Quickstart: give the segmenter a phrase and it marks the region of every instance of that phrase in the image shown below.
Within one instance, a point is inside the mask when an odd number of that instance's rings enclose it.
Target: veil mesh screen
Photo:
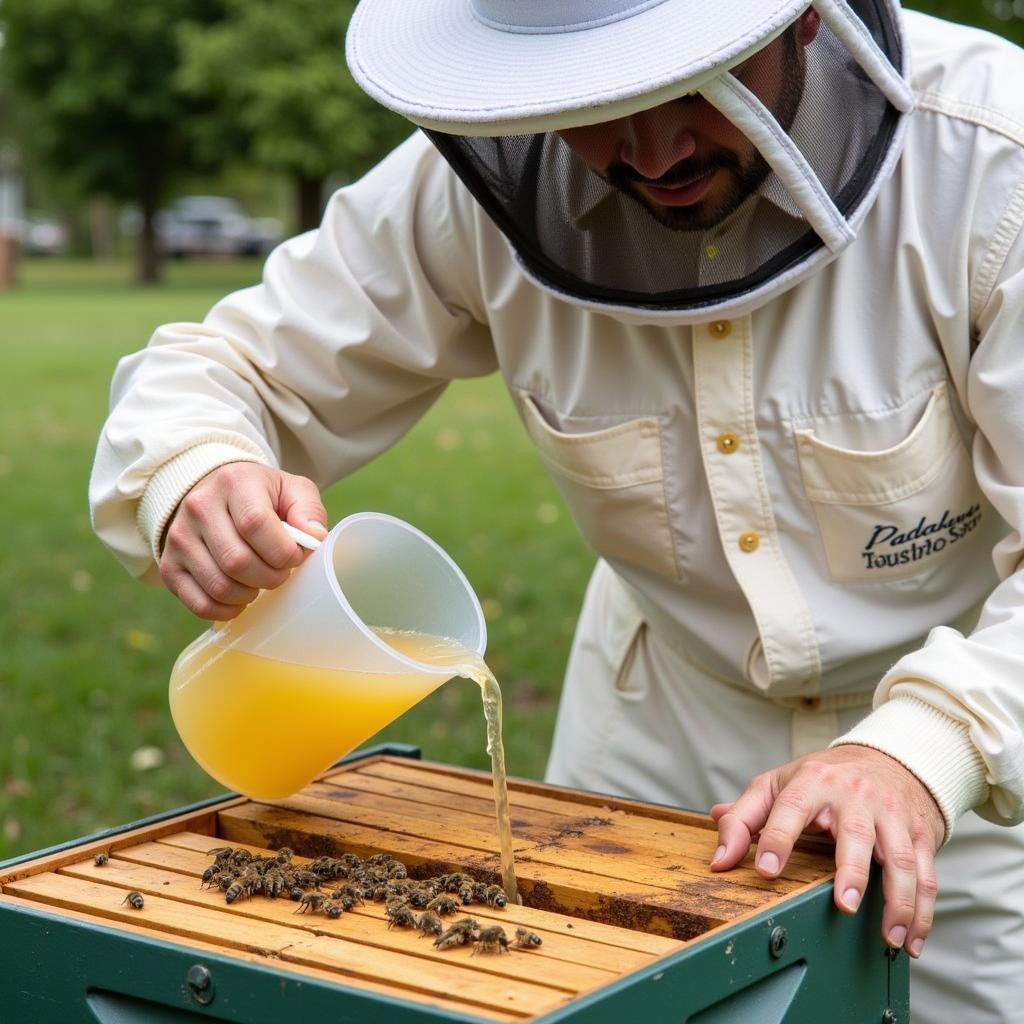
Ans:
[[[723,135],[722,118],[702,97],[685,97],[652,111],[647,126],[657,131],[660,117],[669,132],[684,124],[698,142],[694,159],[726,161],[716,173],[717,191],[681,214],[654,209],[641,184],[592,169],[560,133],[494,137],[463,137],[428,131],[431,139],[537,277],[558,290],[586,300],[651,309],[690,309],[745,294],[799,262],[823,245],[779,179],[730,124]],[[824,23],[813,41],[802,47],[792,26],[776,45],[759,52],[733,72],[773,110],[844,216],[855,208],[876,177],[894,135],[900,116]],[[854,0],[851,5],[896,67],[902,67],[897,38],[882,0]],[[728,162],[735,158],[750,166],[749,178],[726,199],[727,186],[740,186],[740,169]],[[676,168],[685,179],[687,160]]]

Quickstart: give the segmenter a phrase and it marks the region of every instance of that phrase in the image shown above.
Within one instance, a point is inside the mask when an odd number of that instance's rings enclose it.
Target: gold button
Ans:
[[[803,697],[800,702],[803,708],[809,710],[816,710],[820,708],[821,704],[821,699],[817,697]]]
[[[705,247],[705,252],[708,259],[712,260],[716,259],[719,254],[718,248],[714,244],[710,244]]]
[[[724,454],[731,454],[738,450],[740,443],[739,437],[735,433],[729,432],[723,432],[717,439],[717,447],[720,452]]]
[[[732,328],[731,322],[727,320],[720,320],[710,323],[708,329],[710,334],[717,339],[725,339],[731,334]]]
[[[756,532],[750,531],[740,536],[739,541],[739,546],[743,552],[750,553],[756,551],[759,545],[759,536]]]

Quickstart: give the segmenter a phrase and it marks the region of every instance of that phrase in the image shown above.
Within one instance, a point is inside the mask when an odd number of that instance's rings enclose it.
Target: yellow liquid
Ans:
[[[386,675],[316,668],[257,656],[219,645],[216,629],[199,636],[179,657],[172,671],[169,690],[170,710],[178,732],[192,756],[206,772],[230,788],[256,799],[277,799],[291,795],[441,685],[447,677],[425,673]],[[451,667],[451,674],[474,680],[480,686],[487,725],[487,749],[492,758],[503,884],[509,901],[519,902],[514,870],[501,725],[501,696],[496,680],[480,656],[453,640],[412,632],[376,627],[377,636],[400,653],[423,664]]]

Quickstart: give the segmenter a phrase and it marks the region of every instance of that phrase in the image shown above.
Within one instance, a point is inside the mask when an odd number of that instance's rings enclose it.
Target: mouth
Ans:
[[[635,186],[651,201],[659,205],[669,207],[682,207],[696,204],[702,199],[710,187],[718,170],[714,169],[698,176],[679,183],[657,185],[647,182],[635,182]]]

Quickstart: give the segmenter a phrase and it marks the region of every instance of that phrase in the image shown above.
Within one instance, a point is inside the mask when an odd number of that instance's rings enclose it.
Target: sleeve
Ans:
[[[966,408],[976,427],[972,455],[977,482],[1008,526],[1008,534],[992,551],[999,582],[985,603],[976,627],[968,636],[943,625],[932,630],[923,647],[904,656],[883,678],[875,694],[873,713],[833,744],[855,743],[874,747],[896,758],[917,775],[931,791],[946,820],[947,840],[958,817],[971,808],[992,822],[1013,826],[1024,820],[1024,402],[1024,234],[1024,186],[1021,182],[1021,160],[1015,161],[1017,173],[1004,214],[994,231],[986,233],[984,253],[972,278],[973,291],[975,351],[964,371]],[[966,354],[968,340],[961,335],[959,349]]]
[[[134,575],[158,583],[156,565],[163,529],[183,495],[210,470],[232,461],[257,461],[312,478],[322,489],[366,462],[398,440],[428,409],[451,379],[488,374],[497,364],[479,299],[472,202],[429,142],[418,132],[359,182],[333,195],[319,229],[283,243],[267,260],[261,284],[229,296],[216,305],[201,324],[171,323],[158,329],[145,349],[120,361],[113,378],[109,416],[100,437],[89,489],[94,530]]]

